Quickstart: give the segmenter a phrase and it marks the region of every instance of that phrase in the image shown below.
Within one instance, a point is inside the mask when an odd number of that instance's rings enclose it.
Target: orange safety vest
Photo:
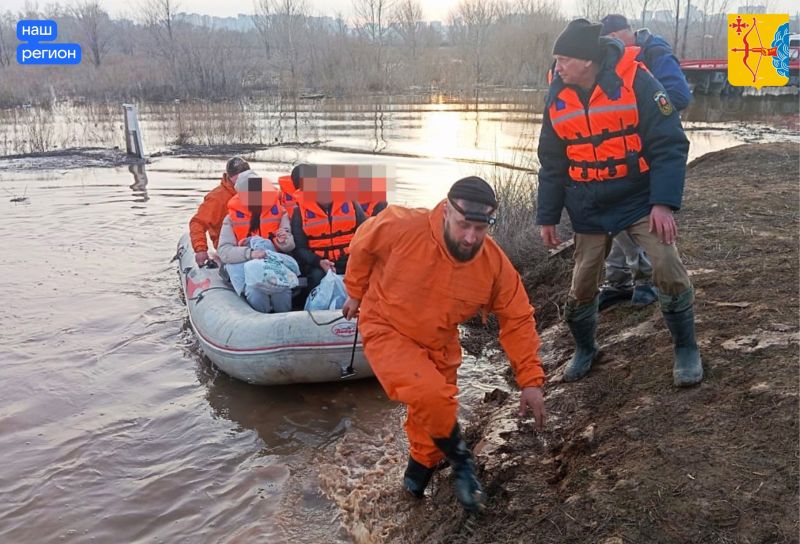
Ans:
[[[375,209],[378,204],[385,203],[387,198],[387,192],[386,188],[387,182],[386,178],[371,178],[371,190],[369,195],[362,195],[370,198],[370,200],[361,201],[360,204],[367,217],[373,217],[375,213]]]
[[[260,221],[260,227],[259,232],[250,232],[250,221],[252,215],[248,207],[243,204],[237,194],[228,201],[228,214],[231,220],[233,231],[238,242],[252,235],[257,235],[267,239],[271,239],[279,228],[281,220],[285,212],[283,208],[278,201],[277,194],[269,201],[263,203]]]
[[[287,175],[279,177],[278,181],[280,189],[281,189],[279,197],[281,204],[291,216],[294,209],[297,205],[300,190],[295,188],[290,175]]]
[[[374,200],[366,203],[362,202],[360,204],[367,217],[373,217],[375,212],[375,207],[380,204],[386,201],[380,200]]]
[[[613,97],[608,97],[599,85],[595,86],[586,109],[574,88],[565,86],[550,104],[549,113],[554,132],[566,143],[566,154],[569,161],[569,174],[572,180],[579,182],[611,180],[631,176],[636,177],[650,169],[642,154],[642,141],[637,131],[639,120],[638,110],[633,84],[638,69],[644,69],[644,65],[635,59],[639,52],[639,47],[627,47],[615,69],[623,83]]]
[[[356,230],[356,215],[353,202],[334,202],[330,216],[321,208],[317,202],[307,202],[299,201],[298,206],[301,216],[303,229],[308,239],[309,248],[322,259],[327,259],[335,262],[344,255],[350,255],[350,243]]]

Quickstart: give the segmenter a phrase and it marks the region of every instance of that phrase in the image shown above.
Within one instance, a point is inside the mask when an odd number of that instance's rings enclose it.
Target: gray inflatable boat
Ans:
[[[296,383],[323,382],[372,377],[373,373],[364,356],[360,340],[354,345],[356,338],[356,322],[341,319],[341,311],[299,311],[276,314],[265,314],[257,312],[220,277],[218,268],[197,267],[188,234],[184,234],[178,244],[176,258],[179,263],[179,275],[192,327],[206,356],[218,367],[228,375],[252,384],[273,385]]]

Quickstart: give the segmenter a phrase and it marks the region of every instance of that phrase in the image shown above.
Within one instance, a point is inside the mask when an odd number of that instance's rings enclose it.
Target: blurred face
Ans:
[[[610,37],[615,38],[623,42],[626,47],[634,45],[635,41],[635,36],[630,28],[626,28],[621,30],[610,33],[606,36]]]
[[[585,87],[591,86],[594,82],[595,74],[592,61],[563,56],[555,54],[554,58],[556,62],[555,71],[561,78],[565,84],[573,85],[577,85]]]
[[[451,204],[447,201],[444,213],[444,237],[447,248],[451,255],[457,260],[463,262],[471,260],[480,249],[489,230],[489,225],[484,222],[466,220],[462,214],[453,208]],[[458,204],[469,213],[473,210],[464,206],[476,206],[459,199]],[[490,213],[491,207],[478,205],[479,210],[474,210],[480,213]]]

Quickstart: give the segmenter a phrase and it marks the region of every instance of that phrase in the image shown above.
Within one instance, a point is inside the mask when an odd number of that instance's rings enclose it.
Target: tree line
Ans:
[[[42,9],[29,5],[24,11],[0,13],[0,105],[9,106],[64,97],[115,100],[221,99],[263,94],[295,100],[304,95],[355,96],[363,94],[423,91],[471,93],[492,86],[518,88],[546,86],[546,73],[552,62],[551,49],[557,35],[575,14],[565,14],[556,0],[462,0],[440,25],[429,23],[421,0],[354,0],[351,16],[336,13],[323,16],[313,10],[307,0],[255,0],[245,28],[233,29],[189,19],[177,0],[143,0],[126,17],[110,18],[101,0],[76,0],[68,4],[53,3]],[[579,0],[579,14],[596,21],[608,13],[625,13],[634,28],[646,26],[671,41],[679,58],[725,57],[727,0]],[[54,67],[18,66],[15,60],[17,23],[19,19],[56,19],[59,29],[58,42],[80,42],[85,58],[80,66]]]

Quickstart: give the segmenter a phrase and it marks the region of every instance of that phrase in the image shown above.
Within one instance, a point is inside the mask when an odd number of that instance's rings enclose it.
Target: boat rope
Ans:
[[[355,354],[358,338],[358,315],[356,318],[354,340],[352,349],[351,354],[350,362],[347,368],[343,370],[340,379],[344,379],[349,378],[355,375],[356,373],[354,369],[354,360]]]
[[[204,299],[204,295],[207,291],[216,290],[222,290],[233,291],[235,290],[229,287],[224,287],[216,286],[214,287],[210,287],[201,291],[195,296],[187,299],[187,301],[197,301],[198,303]]]
[[[336,322],[345,318],[343,315],[326,322],[317,322],[313,314],[310,310],[306,310],[312,322],[318,326],[324,326],[332,324]]]

